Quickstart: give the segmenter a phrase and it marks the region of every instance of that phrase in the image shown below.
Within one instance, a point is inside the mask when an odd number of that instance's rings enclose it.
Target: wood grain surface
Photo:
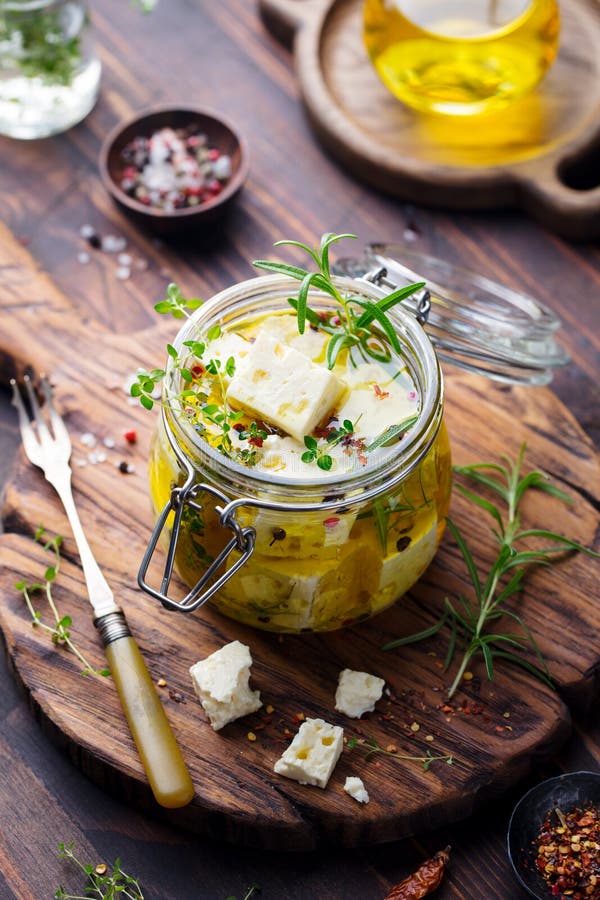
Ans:
[[[600,135],[600,15],[594,1],[569,0],[561,4],[561,46],[556,62],[537,90],[496,114],[472,119],[418,114],[401,104],[379,80],[362,41],[362,0],[261,0],[262,15],[268,27],[287,44],[293,43],[300,90],[311,122],[323,145],[353,173],[384,192],[422,204],[459,209],[474,209],[519,206],[567,238],[589,239],[600,236],[600,188],[596,178]],[[590,183],[582,176],[586,168]]]
[[[206,608],[193,615],[168,613],[138,590],[134,578],[151,530],[145,468],[154,417],[131,407],[123,386],[137,365],[162,360],[166,328],[175,334],[175,323],[121,340],[81,322],[73,307],[36,272],[25,250],[4,230],[0,260],[5,271],[29,272],[22,295],[12,282],[6,295],[0,288],[0,314],[6,314],[1,353],[6,364],[15,356],[16,370],[43,363],[74,437],[92,432],[100,442],[119,434],[118,453],[127,453],[123,435],[133,421],[138,435],[134,474],[120,473],[114,451],[105,464],[86,464],[85,444],[76,444],[74,485],[78,506],[98,562],[122,602],[155,681],[166,680],[165,699],[197,791],[192,805],[169,816],[171,821],[211,836],[267,849],[313,849],[322,842],[350,846],[394,840],[461,818],[529,772],[534,760],[550,756],[568,736],[570,715],[561,698],[526,674],[502,671],[493,684],[463,689],[444,713],[446,677],[442,671],[440,643],[385,654],[381,646],[393,638],[434,624],[445,596],[469,590],[459,553],[448,539],[419,585],[392,610],[363,625],[332,634],[277,637],[237,625]],[[47,728],[97,782],[151,813],[155,807],[114,690],[100,679],[81,679],[78,661],[54,650],[43,631],[33,631],[21,597],[12,587],[19,580],[36,584],[45,566],[30,544],[39,525],[64,536],[66,557],[76,560],[65,518],[52,490],[24,457],[7,486],[3,517],[9,532],[0,542],[2,604],[0,622],[15,669]],[[582,493],[576,486],[599,484],[600,470],[592,445],[559,401],[546,389],[502,388],[480,377],[449,373],[446,404],[454,458],[459,464],[517,454],[518,448],[508,436],[517,417],[534,466],[553,473],[559,484],[576,490],[571,508],[537,496],[529,506],[528,528],[559,517],[565,533],[587,545],[594,540],[598,522],[595,487]],[[519,603],[565,699],[588,707],[594,699],[600,656],[595,645],[594,569],[581,556],[535,576]],[[342,724],[348,738],[364,735],[407,756],[427,753],[426,733],[434,737],[429,750],[456,759],[451,767],[440,761],[428,771],[401,759],[365,762],[356,749],[345,754],[327,791],[313,790],[273,775],[273,765],[298,727],[297,714]],[[194,701],[188,671],[194,663],[235,638],[250,646],[254,662],[253,675],[273,716],[257,713],[215,735]],[[364,723],[345,719],[332,709],[338,675],[346,667],[383,676],[392,695]],[[61,610],[77,623],[78,641],[85,656],[96,656],[98,642],[85,605],[84,573],[74,570],[65,586],[60,581]],[[482,571],[495,550],[479,508],[456,502],[453,516],[463,534],[476,535],[475,558]],[[366,778],[372,802],[359,813],[342,789],[346,775],[358,772]],[[68,351],[53,359],[49,333]],[[29,298],[50,294],[50,305],[29,305]],[[482,416],[495,426],[481,429]]]
[[[204,296],[251,275],[248,260],[264,256],[274,240],[289,236],[312,242],[325,230],[357,232],[361,241],[392,241],[470,268],[538,297],[563,318],[562,340],[572,356],[572,364],[557,372],[551,388],[599,448],[600,256],[594,243],[573,245],[553,235],[517,211],[451,212],[404,203],[357,183],[339,162],[323,155],[307,125],[289,52],[261,26],[256,5],[237,0],[215,4],[200,0],[161,1],[152,16],[142,17],[132,6],[112,0],[94,0],[94,33],[104,68],[100,103],[82,125],[54,139],[25,144],[0,139],[0,216],[77,310],[82,321],[118,336],[135,360],[144,355],[127,337],[157,322],[152,307],[172,279],[186,292]],[[73,866],[57,858],[57,842],[74,840],[82,860],[110,862],[120,856],[126,870],[140,878],[146,899],[175,900],[242,898],[252,882],[262,885],[261,897],[295,900],[382,899],[390,888],[441,847],[452,844],[451,865],[436,898],[449,900],[526,900],[510,871],[504,844],[509,810],[527,787],[561,771],[600,768],[600,732],[596,706],[587,714],[575,712],[573,733],[563,749],[500,797],[490,799],[478,813],[415,838],[346,851],[329,848],[293,853],[248,850],[160,822],[98,787],[46,738],[0,652],[0,817],[0,896],[9,900],[36,900],[52,896],[59,882],[80,894],[85,884]],[[157,244],[118,213],[102,190],[96,160],[103,136],[116,123],[142,107],[186,99],[221,110],[241,128],[250,144],[251,166],[249,181],[225,227],[209,239]],[[100,233],[125,235],[129,252],[149,263],[124,283],[115,278],[116,260],[110,254],[90,251],[90,264],[79,263],[78,252],[89,249],[79,236],[79,228],[89,221]],[[7,394],[0,386],[0,477],[5,478],[19,440]],[[517,418],[509,435],[517,446],[521,425]],[[59,357],[70,349],[50,337]],[[45,292],[34,300],[41,306],[51,296]],[[66,390],[60,402],[69,410]]]

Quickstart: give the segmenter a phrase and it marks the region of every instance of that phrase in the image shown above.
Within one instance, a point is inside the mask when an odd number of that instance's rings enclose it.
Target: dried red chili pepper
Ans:
[[[434,891],[441,883],[445,869],[449,860],[450,847],[448,846],[421,865],[416,872],[398,884],[386,895],[385,900],[420,900]]]

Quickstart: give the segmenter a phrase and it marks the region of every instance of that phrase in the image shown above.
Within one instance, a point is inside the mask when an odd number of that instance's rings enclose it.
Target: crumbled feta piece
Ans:
[[[251,691],[248,686],[252,658],[248,647],[238,641],[233,641],[213,653],[205,659],[198,662],[190,668],[190,673],[195,690],[214,730],[219,730],[228,723],[257,710],[262,706],[259,691]]]
[[[353,718],[360,718],[364,713],[374,710],[376,702],[381,698],[385,684],[383,679],[365,672],[345,669],[340,673],[335,698],[335,709]]]
[[[321,719],[306,719],[290,745],[275,764],[274,769],[276,773],[297,781],[301,784],[315,785],[324,789],[343,750],[343,728],[334,726]]]
[[[344,388],[343,383],[331,372],[322,366],[314,364],[307,356],[285,345],[266,333],[260,333],[246,356],[242,370],[236,372],[228,388],[227,398],[231,405],[239,407],[275,425],[302,443],[305,435],[309,435],[317,425],[330,414]]]
[[[354,776],[348,776],[345,781],[344,790],[359,803],[369,803],[369,795],[361,778]]]

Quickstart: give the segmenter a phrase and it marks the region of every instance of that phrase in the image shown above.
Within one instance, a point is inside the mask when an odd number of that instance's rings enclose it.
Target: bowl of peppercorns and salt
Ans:
[[[100,173],[106,188],[118,206],[142,226],[162,235],[190,232],[211,225],[226,212],[245,181],[248,170],[248,154],[243,138],[227,120],[212,112],[192,108],[162,107],[146,111],[119,125],[107,137],[100,152]]]
[[[600,900],[600,773],[582,771],[564,774],[541,782],[522,797],[513,810],[508,827],[508,856],[518,881],[536,900]]]

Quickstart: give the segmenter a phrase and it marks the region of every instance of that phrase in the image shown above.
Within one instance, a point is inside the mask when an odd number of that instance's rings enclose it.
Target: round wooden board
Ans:
[[[155,682],[166,680],[161,695],[197,788],[193,802],[183,810],[165,811],[155,805],[111,680],[81,675],[77,659],[32,626],[15,582],[38,582],[51,558],[31,537],[42,522],[50,534],[64,534],[63,565],[53,589],[59,609],[73,618],[72,634],[79,648],[100,668],[104,663],[74,545],[61,504],[41,474],[21,456],[8,486],[3,506],[4,534],[0,536],[0,622],[12,664],[44,729],[94,781],[131,804],[194,831],[235,842],[272,849],[309,849],[328,843],[351,846],[388,841],[463,818],[527,774],[541,758],[550,756],[569,734],[569,705],[588,706],[597,693],[597,562],[574,554],[549,571],[539,570],[529,579],[519,605],[562,692],[555,693],[521,670],[500,665],[493,685],[486,681],[480,662],[448,707],[444,692],[453,673],[443,672],[444,637],[399,651],[384,652],[381,645],[394,637],[427,627],[437,618],[444,595],[468,590],[463,561],[449,537],[418,586],[393,609],[361,626],[333,633],[284,637],[243,627],[207,608],[190,615],[168,612],[136,589],[136,572],[152,526],[145,471],[154,416],[130,405],[121,384],[137,366],[162,359],[167,335],[172,338],[173,324],[145,333],[143,338],[110,335],[82,321],[48,279],[26,264],[30,257],[12,241],[9,248],[19,263],[5,266],[8,281],[0,296],[0,308],[9,311],[0,341],[0,367],[3,377],[32,358],[49,372],[74,443],[74,485],[76,501],[93,550],[127,616]],[[528,441],[527,466],[544,468],[574,499],[570,508],[542,493],[528,498],[524,524],[552,525],[580,542],[594,543],[598,525],[599,464],[594,449],[569,412],[547,388],[507,388],[472,375],[447,373],[447,416],[455,462],[465,463],[517,454],[521,440]],[[343,726],[347,737],[369,737],[406,755],[453,754],[454,764],[437,761],[426,773],[418,763],[385,756],[367,758],[363,748],[346,749],[325,791],[300,785],[273,774],[273,765],[298,727],[298,715],[321,717]],[[235,638],[249,645],[254,659],[253,686],[262,692],[263,710],[214,733],[193,693],[188,670],[193,663]],[[363,721],[350,720],[333,710],[338,673],[347,666],[385,677],[390,692]],[[457,494],[451,514],[471,540],[475,557],[482,570],[493,551],[488,521]],[[102,464],[79,466],[90,450],[79,439],[86,431],[118,441]],[[371,803],[361,807],[341,790],[348,774],[361,775],[368,789]],[[121,435],[133,426],[139,432],[137,445],[128,445]],[[135,472],[125,476],[116,467],[123,458],[135,464]],[[35,604],[47,618],[43,596]],[[43,339],[53,333],[52,347]]]
[[[320,140],[353,174],[389,194],[427,206],[472,209],[519,206],[563,236],[575,239],[591,239],[600,235],[600,187],[597,176],[600,147],[600,10],[594,0],[565,0],[561,5],[561,45],[557,61],[537,90],[504,111],[471,122],[450,117],[420,115],[402,105],[379,80],[362,43],[362,0],[260,0],[261,12],[268,27],[280,37],[289,38],[295,32],[295,56],[301,92],[310,119]]]

